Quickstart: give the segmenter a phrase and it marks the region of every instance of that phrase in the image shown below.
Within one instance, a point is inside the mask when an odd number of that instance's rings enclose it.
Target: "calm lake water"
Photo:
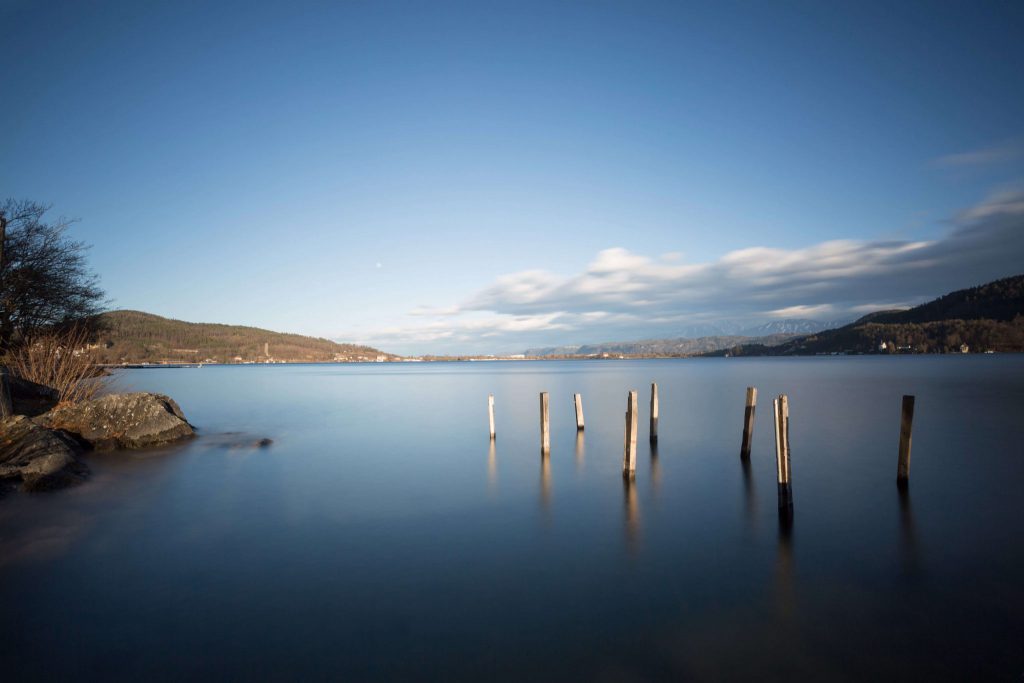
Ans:
[[[4,680],[247,680],[745,680],[1020,680],[1024,665],[1024,356],[987,356],[256,366],[124,371],[119,388],[165,392],[175,398],[202,435],[184,446],[145,452],[89,455],[93,476],[78,488],[47,495],[12,494],[0,499],[0,669]],[[791,530],[779,528],[770,399],[781,392],[790,398],[794,517]],[[895,484],[900,398],[906,392],[917,395],[910,494],[901,497]],[[640,435],[636,480],[627,486],[620,475],[627,390],[640,390]],[[745,388],[757,385],[760,397],[750,467],[739,460]],[[551,457],[539,455],[538,392],[551,392]],[[657,452],[647,444],[650,381],[659,382],[661,422]],[[572,393],[582,392],[587,431],[576,436]],[[498,440],[488,443],[487,394],[495,395]],[[248,445],[264,436],[275,440],[268,449]]]

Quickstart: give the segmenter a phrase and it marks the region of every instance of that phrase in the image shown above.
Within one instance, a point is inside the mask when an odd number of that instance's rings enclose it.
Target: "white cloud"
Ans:
[[[798,305],[778,309],[768,312],[768,315],[775,318],[786,319],[798,318],[801,319],[819,319],[826,318],[833,315],[835,311],[834,307],[829,304],[820,304],[818,305]]]
[[[956,289],[1024,271],[1024,187],[1002,189],[958,216],[949,235],[932,241],[879,241],[831,240],[793,250],[759,246],[729,252],[713,262],[687,264],[675,252],[652,258],[618,247],[600,251],[582,273],[565,276],[537,269],[503,275],[458,306],[415,309],[416,324],[367,335],[378,345],[398,344],[410,349],[419,343],[448,351],[517,350],[530,345],[577,343],[684,335],[696,324],[706,325],[723,320],[744,320],[752,323],[774,318],[853,318],[871,310],[907,306]]]
[[[865,314],[873,312],[889,310],[906,309],[912,307],[914,304],[910,302],[871,302],[850,307],[850,313]]]

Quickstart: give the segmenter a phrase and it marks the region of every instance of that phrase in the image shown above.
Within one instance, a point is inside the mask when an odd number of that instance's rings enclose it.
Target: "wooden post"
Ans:
[[[549,418],[549,401],[547,392],[540,392],[540,410],[541,432],[541,449],[543,454],[549,453],[550,449]]]
[[[10,417],[13,413],[9,382],[8,368],[4,367],[0,367],[0,419]]]
[[[624,447],[623,475],[626,479],[635,477],[638,416],[638,391],[630,391],[628,398],[626,416]]]
[[[774,430],[777,467],[777,473],[778,481],[782,482],[782,439],[780,431],[779,399],[777,397],[773,402]]]
[[[744,425],[741,449],[741,459],[745,460],[749,459],[751,450],[752,438],[756,405],[757,391],[756,387],[748,387],[746,391],[746,399]]]
[[[577,393],[574,396],[575,413],[576,417],[577,431],[584,431],[584,419],[581,394]]]
[[[778,486],[778,502],[780,510],[792,508],[789,432],[789,421],[788,398],[784,395],[780,395],[773,403],[775,423],[776,453]]]
[[[909,476],[911,453],[912,427],[915,399],[914,395],[904,395],[902,399],[901,421],[898,458],[897,483],[899,487],[906,488],[909,482]]]
[[[627,409],[624,415],[625,416],[624,429],[624,456],[623,473],[626,477],[626,469],[627,465],[626,462],[628,458],[630,434],[630,423],[629,402],[627,398]]]
[[[659,401],[657,384],[652,382],[651,388],[650,411],[650,431],[649,439],[652,444],[657,443],[658,437]]]
[[[494,407],[494,398],[491,393],[488,397],[489,428],[490,439],[494,441],[496,434],[495,430]]]

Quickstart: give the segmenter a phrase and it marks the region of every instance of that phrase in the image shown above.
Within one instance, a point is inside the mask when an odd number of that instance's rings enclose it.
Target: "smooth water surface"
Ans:
[[[80,487],[52,494],[12,494],[0,499],[0,649],[4,680],[253,680],[653,680],[1020,679],[1024,664],[1024,356],[947,356],[206,367],[123,371],[119,388],[165,392],[176,399],[201,435],[186,445],[144,452],[88,455],[92,477]],[[781,392],[790,398],[794,514],[791,529],[778,520],[771,398]],[[895,482],[900,400],[904,392],[917,395],[909,495],[899,495]],[[640,436],[636,481],[627,485],[620,474],[627,390],[640,390]],[[746,386],[760,389],[753,452],[747,467],[739,457]],[[551,392],[551,454],[540,457],[538,392]],[[647,444],[650,381],[659,383],[661,413],[658,449]],[[587,430],[576,435],[572,393],[582,393]],[[498,436],[488,442],[487,394],[495,395]],[[275,441],[268,449],[251,446],[263,436]]]

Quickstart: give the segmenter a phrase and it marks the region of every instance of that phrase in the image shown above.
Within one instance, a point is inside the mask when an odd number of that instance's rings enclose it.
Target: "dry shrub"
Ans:
[[[95,365],[87,347],[90,336],[86,328],[72,328],[68,331],[47,333],[26,340],[7,353],[6,362],[12,374],[23,379],[50,387],[57,391],[59,403],[73,403],[93,398],[106,388],[111,378]]]

